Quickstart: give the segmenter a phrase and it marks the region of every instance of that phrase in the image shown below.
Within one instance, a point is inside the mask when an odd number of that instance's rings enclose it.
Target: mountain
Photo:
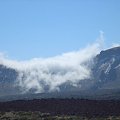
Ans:
[[[19,92],[17,91],[19,91],[18,87],[15,86],[15,82],[17,78],[18,74],[16,70],[9,68],[3,65],[0,65],[0,96],[10,95],[14,94],[18,94]]]
[[[102,51],[94,58],[94,65],[92,69],[92,77],[89,79],[83,80],[78,83],[81,87],[72,86],[70,82],[65,83],[60,86],[60,92],[55,92],[49,93],[49,92],[34,94],[31,89],[31,91],[25,94],[21,94],[20,87],[16,86],[15,84],[18,76],[18,72],[16,70],[3,65],[0,65],[0,99],[3,100],[7,100],[26,99],[32,99],[39,98],[37,99],[44,98],[66,98],[72,98],[70,97],[79,98],[98,99],[120,99],[120,47],[117,47]]]
[[[101,51],[99,55],[97,55],[97,56],[94,61],[95,61],[95,65],[93,69],[93,74],[95,82],[95,86],[93,86],[97,88],[95,89],[120,89],[120,47],[114,47],[116,48],[112,48],[104,51]]]
[[[93,61],[94,63],[92,70],[92,75],[90,79],[82,80],[77,84],[82,87],[78,88],[73,87],[75,86],[70,86],[70,83],[62,84],[64,85],[60,86],[62,92],[65,91],[69,92],[69,91],[73,93],[73,92],[79,94],[79,92],[81,96],[91,96],[95,95],[95,96],[100,94],[107,94],[113,92],[114,92],[114,94],[119,91],[120,91],[120,47],[117,47],[109,49],[99,52],[101,53],[99,54],[95,57]]]

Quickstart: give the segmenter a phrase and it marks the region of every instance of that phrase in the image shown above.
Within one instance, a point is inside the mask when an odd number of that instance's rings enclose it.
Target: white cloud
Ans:
[[[43,92],[45,89],[45,87],[48,87],[49,91],[58,90],[59,90],[59,86],[66,82],[69,82],[73,84],[73,86],[77,86],[77,83],[81,80],[86,79],[91,77],[91,71],[92,61],[95,56],[100,52],[101,45],[100,43],[96,43],[92,45],[89,45],[85,48],[80,50],[62,54],[62,55],[57,56],[49,58],[37,58],[27,61],[18,61],[6,59],[5,57],[1,56],[0,59],[0,64],[2,64],[8,67],[16,69],[18,71],[19,75],[17,82],[18,85],[26,92],[33,88],[34,89],[36,89],[36,92]]]
[[[120,44],[118,43],[114,43],[113,42],[112,47],[120,47]]]

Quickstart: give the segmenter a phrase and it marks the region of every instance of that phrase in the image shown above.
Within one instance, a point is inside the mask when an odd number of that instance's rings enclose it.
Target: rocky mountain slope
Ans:
[[[8,68],[6,66],[0,65],[0,96],[2,96],[14,94],[18,94],[18,90],[19,91],[17,86],[15,86],[15,82],[17,78],[18,74],[14,69]]]
[[[93,74],[95,81],[95,87],[98,89],[119,89],[120,87],[120,47],[116,47],[116,48],[109,49],[104,51],[100,51],[102,52],[98,55],[97,56],[95,59],[95,65],[93,69]]]
[[[104,96],[105,94],[109,94],[113,93],[115,96],[117,92],[117,95],[120,96],[119,91],[120,93],[120,47],[117,47],[102,51],[97,55],[94,60],[94,65],[92,69],[92,78],[91,78],[88,80],[84,80],[79,83],[82,87],[83,86],[89,85],[89,87],[85,87],[88,89],[82,89],[75,86],[73,86],[69,83],[66,83],[60,86],[61,92],[57,93],[47,93],[40,95],[42,94],[36,94],[36,96],[34,96],[34,93],[27,93],[29,99],[30,98],[42,98],[39,96],[46,97],[44,98],[49,97],[47,98],[54,97],[62,97],[62,95],[68,97],[81,97],[81,99],[83,95],[83,97],[90,96]],[[15,98],[16,94],[18,97],[20,94],[21,97],[20,96],[21,100],[23,96],[23,99],[26,95],[21,95],[20,89],[19,87],[15,85],[16,80],[18,76],[18,72],[15,70],[2,65],[0,65],[0,96],[9,96],[13,95],[14,97],[12,98]],[[113,95],[112,96],[113,98]]]

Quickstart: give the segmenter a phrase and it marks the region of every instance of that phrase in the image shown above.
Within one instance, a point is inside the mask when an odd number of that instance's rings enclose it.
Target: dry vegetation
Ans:
[[[22,112],[18,111],[20,112],[0,112],[0,120],[120,120],[120,117],[109,116],[107,117],[95,117],[93,116],[94,117],[90,117],[74,116],[62,116],[64,115],[58,116],[52,116],[48,113],[34,112]]]

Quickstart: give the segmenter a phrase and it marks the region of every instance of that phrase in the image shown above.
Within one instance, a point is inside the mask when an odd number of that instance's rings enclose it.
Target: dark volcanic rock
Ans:
[[[108,100],[93,100],[75,99],[42,99],[40,100],[29,100],[25,101],[23,100],[15,101],[0,103],[0,111],[39,111],[43,113],[50,113],[52,115],[76,115],[93,117],[94,116],[120,116],[120,101]]]

